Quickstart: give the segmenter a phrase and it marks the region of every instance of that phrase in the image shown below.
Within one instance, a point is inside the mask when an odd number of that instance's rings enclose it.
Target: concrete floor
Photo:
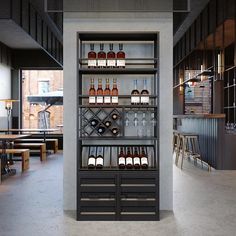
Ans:
[[[22,175],[20,172],[20,163],[17,164],[17,175],[4,180],[0,188],[0,236],[95,236],[99,235],[106,236],[142,236],[155,235],[174,236],[178,235],[195,236],[236,236],[236,171],[213,171],[209,173],[205,170],[195,167],[186,161],[182,172],[179,168],[174,167],[174,214],[166,212],[162,212],[160,222],[79,222],[75,221],[73,214],[69,212],[63,212],[62,207],[62,155],[51,155],[45,163],[41,164],[38,158],[31,158],[31,169]]]

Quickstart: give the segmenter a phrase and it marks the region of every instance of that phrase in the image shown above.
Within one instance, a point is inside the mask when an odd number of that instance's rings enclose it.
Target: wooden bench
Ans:
[[[47,150],[50,150],[50,144],[52,147],[52,149],[55,154],[58,150],[58,139],[46,139],[46,146]],[[44,139],[34,139],[28,138],[30,139],[18,139],[13,142],[18,143],[40,143],[38,142],[43,143],[44,141]]]
[[[40,161],[45,161],[47,157],[46,154],[46,144],[44,143],[14,143],[14,147],[17,148],[29,148],[31,150],[40,150]]]
[[[22,159],[22,172],[27,171],[25,170],[29,169],[29,164],[30,150],[28,149],[6,149],[6,154],[20,154],[20,155]],[[0,149],[0,154],[2,154],[2,149]]]

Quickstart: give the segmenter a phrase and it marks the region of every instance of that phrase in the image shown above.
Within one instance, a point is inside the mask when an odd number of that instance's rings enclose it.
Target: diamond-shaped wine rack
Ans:
[[[82,137],[96,137],[100,136],[113,137],[121,136],[123,135],[122,126],[122,111],[121,109],[111,108],[104,108],[106,109],[100,108],[82,108],[81,115],[81,128],[80,132]],[[118,133],[117,135],[113,135],[112,131],[110,131],[114,128],[117,128],[119,132]],[[105,129],[104,133],[100,134],[98,131],[99,126],[100,127],[104,127]],[[106,127],[105,123],[106,121],[110,121],[111,123],[110,127]],[[114,120],[112,117],[113,114],[117,114],[117,119]],[[93,126],[91,123],[93,120],[97,121],[97,124]]]

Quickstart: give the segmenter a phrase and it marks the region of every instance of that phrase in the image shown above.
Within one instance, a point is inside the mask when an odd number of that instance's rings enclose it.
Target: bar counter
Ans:
[[[199,140],[202,158],[206,162],[210,164],[214,169],[229,170],[236,169],[236,143],[234,142],[236,139],[236,135],[226,133],[225,128],[225,114],[192,114],[188,115],[173,115],[174,123],[174,130],[179,130],[177,131],[184,132],[195,133],[199,135]]]

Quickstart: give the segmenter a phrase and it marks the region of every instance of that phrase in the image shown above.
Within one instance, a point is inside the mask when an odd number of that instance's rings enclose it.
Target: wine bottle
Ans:
[[[123,51],[123,44],[119,44],[119,51],[117,53],[117,67],[120,68],[125,68],[125,53]]]
[[[113,83],[112,94],[112,104],[114,105],[118,105],[118,95],[117,80],[115,79],[113,79]]]
[[[149,96],[149,91],[147,89],[147,80],[145,80],[147,79],[143,80],[143,90],[141,92],[141,104],[146,105],[150,104],[149,103],[149,98],[148,94]]]
[[[134,158],[133,156],[134,167],[135,169],[139,169],[140,167],[140,157],[138,153],[138,149],[136,146],[134,149]]]
[[[105,133],[106,129],[104,126],[100,125],[99,125],[97,129],[98,134],[103,135]]]
[[[114,136],[117,136],[119,133],[119,129],[117,128],[112,128],[111,131]]]
[[[120,169],[125,169],[126,161],[125,153],[123,151],[123,147],[121,147],[120,150],[120,152],[118,156],[118,165]]]
[[[100,46],[100,51],[98,53],[98,67],[101,68],[105,68],[106,66],[106,53],[102,50],[104,50],[104,44],[101,43]]]
[[[95,167],[96,162],[95,151],[95,147],[89,147],[89,151],[88,162],[88,168],[90,169],[94,169]]]
[[[128,169],[132,169],[133,167],[133,157],[131,153],[130,147],[127,148],[126,163],[126,168]]]
[[[140,94],[137,88],[137,80],[134,80],[134,88],[131,93],[131,104],[134,105],[138,105],[140,103],[140,99],[139,94]]]
[[[96,164],[96,168],[100,169],[103,168],[104,162],[103,147],[97,147],[97,153]]]
[[[96,60],[96,52],[94,52],[94,44],[90,44],[90,51],[88,53],[88,68],[96,68],[97,65]]]
[[[104,94],[104,103],[106,104],[110,104],[111,102],[111,96],[110,98],[111,93],[109,79],[106,79],[106,87],[103,94]]]
[[[90,82],[89,97],[89,104],[95,104],[96,102],[96,97],[95,99],[96,91],[94,87],[94,79],[91,79]]]
[[[116,113],[112,113],[112,115],[111,116],[113,120],[117,120],[119,117],[120,116]]]
[[[104,123],[104,124],[108,129],[112,124],[112,122],[110,120],[106,120]]]
[[[109,68],[113,68],[116,67],[116,59],[115,61],[116,56],[115,52],[113,50],[113,44],[109,44],[110,51],[107,53],[107,65]]]
[[[99,121],[96,119],[94,118],[90,120],[90,124],[92,127],[96,127],[98,125]]]
[[[103,104],[103,94],[102,83],[102,79],[98,79],[98,83],[97,96],[97,104]]]
[[[148,158],[146,152],[145,154],[145,150],[143,146],[142,148],[141,155],[140,154],[141,158],[141,168],[143,169],[147,169],[149,164],[148,163]]]

